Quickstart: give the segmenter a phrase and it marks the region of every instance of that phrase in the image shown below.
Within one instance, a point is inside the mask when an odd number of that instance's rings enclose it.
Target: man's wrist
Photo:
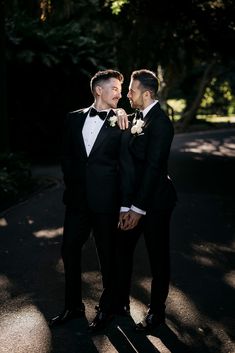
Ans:
[[[121,212],[127,212],[131,209],[129,207],[121,206],[120,211]]]
[[[142,215],[146,215],[146,211],[138,208],[136,206],[132,205],[130,209],[135,212]]]

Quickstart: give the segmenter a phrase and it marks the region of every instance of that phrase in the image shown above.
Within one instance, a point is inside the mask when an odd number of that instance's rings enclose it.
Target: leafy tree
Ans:
[[[235,27],[234,23],[235,13],[235,6],[233,0],[223,0],[205,1],[199,0],[176,2],[167,0],[158,4],[153,0],[129,0],[124,2],[113,0],[106,1],[111,8],[115,3],[115,8],[119,5],[118,15],[120,23],[124,30],[120,31],[119,52],[119,61],[124,63],[126,71],[144,66],[161,72],[163,84],[160,97],[164,100],[177,94],[181,98],[186,99],[186,108],[182,115],[181,124],[182,129],[186,129],[189,124],[195,119],[206,89],[214,77],[225,75],[229,71],[230,77],[229,82],[230,86],[234,80],[233,69],[234,58],[231,54],[231,45],[235,38]],[[122,32],[129,33],[129,36],[122,36]]]
[[[91,75],[99,69],[110,67],[114,66],[115,51],[110,40],[113,34],[107,31],[107,20],[104,15],[101,21],[97,21],[97,16],[102,17],[97,1],[91,0],[89,1],[81,1],[74,6],[64,11],[64,2],[59,2],[57,7],[51,12],[46,11],[46,20],[41,19],[42,14],[32,15],[30,11],[19,11],[8,17],[6,25],[8,57],[9,85],[9,111],[11,119],[12,147],[17,150],[19,146],[24,150],[30,150],[35,153],[35,147],[39,153],[47,153],[48,148],[54,152],[60,143],[60,139],[63,120],[67,111],[81,107],[91,101],[89,82]],[[41,142],[42,138],[44,142],[42,147]],[[10,104],[13,100],[14,104]]]
[[[146,67],[157,72],[162,84],[159,96],[163,104],[170,98],[184,98],[187,104],[181,118],[181,126],[184,130],[195,118],[206,91],[210,86],[210,92],[218,96],[220,92],[213,83],[215,78],[220,86],[234,88],[234,59],[231,53],[231,44],[234,40],[234,5],[232,0],[199,0],[175,2],[168,0],[160,3],[153,0],[82,0],[78,1],[66,0],[40,0],[36,1],[26,0],[9,0],[6,5],[6,38],[8,81],[8,111],[11,133],[11,145],[15,148],[29,149],[32,144],[41,146],[40,141],[44,140],[43,147],[46,151],[59,144],[61,122],[67,111],[90,103],[89,80],[92,74],[99,69],[110,67],[118,69],[128,77],[132,70]],[[1,55],[1,69],[5,66]],[[128,81],[124,81],[124,93]],[[124,104],[129,108],[128,102],[124,100]],[[225,105],[225,99],[220,103]],[[202,110],[208,109],[208,104]],[[210,110],[216,107],[212,104]],[[7,132],[6,125],[3,130]]]

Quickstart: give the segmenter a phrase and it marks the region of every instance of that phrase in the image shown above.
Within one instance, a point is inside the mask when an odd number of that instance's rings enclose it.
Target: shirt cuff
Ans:
[[[123,205],[120,209],[120,212],[127,212],[131,209],[128,207],[123,207]]]
[[[138,208],[133,205],[131,206],[131,210],[132,210],[137,213],[142,215],[146,215],[146,211],[142,210]]]

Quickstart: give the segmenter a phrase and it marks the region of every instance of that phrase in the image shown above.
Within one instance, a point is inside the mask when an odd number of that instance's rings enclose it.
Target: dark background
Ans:
[[[63,0],[59,1],[48,0],[30,1],[11,0],[7,2],[1,1],[1,16],[4,24],[1,28],[1,47],[5,49],[1,56],[2,77],[1,82],[1,151],[23,151],[33,160],[49,158],[59,158],[64,117],[68,111],[88,106],[92,101],[89,85],[90,77],[100,69],[112,68],[120,70],[125,76],[121,105],[130,110],[129,104],[126,98],[129,76],[134,69],[147,68],[157,72],[161,82],[159,97],[165,109],[169,108],[166,104],[167,99],[184,99],[186,103],[185,110],[181,112],[181,123],[177,123],[182,131],[187,129],[199,114],[218,114],[226,115],[234,113],[235,106],[233,93],[235,83],[234,58],[231,54],[235,36],[234,20],[235,16],[235,6],[233,1],[183,1],[179,2],[169,1],[162,2],[151,0],[142,1],[138,0],[115,1],[82,0],[78,1]],[[201,106],[201,101],[206,91],[213,100],[206,108]]]
[[[121,71],[125,78],[123,86],[123,97],[118,105],[130,112],[130,106],[126,97],[131,72],[136,69],[145,68],[152,70],[158,75],[160,83],[159,96],[160,103],[173,120],[176,133],[207,128],[217,126],[204,120],[210,115],[228,117],[235,114],[235,60],[232,54],[232,47],[235,40],[235,6],[233,0],[209,1],[195,0],[191,1],[121,0],[36,0],[0,0],[0,204],[3,208],[23,194],[35,187],[35,182],[31,177],[31,165],[60,163],[64,122],[67,112],[88,106],[93,100],[89,85],[91,77],[99,70],[110,68]],[[184,102],[185,106],[182,110],[172,109],[171,100]]]

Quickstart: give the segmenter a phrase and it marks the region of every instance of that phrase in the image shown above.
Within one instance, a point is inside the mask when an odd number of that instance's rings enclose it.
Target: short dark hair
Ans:
[[[118,79],[122,84],[124,80],[124,79],[123,75],[119,72],[114,70],[108,69],[109,70],[99,71],[91,78],[90,85],[92,93],[94,93],[94,88],[98,85],[103,81],[109,80],[110,78],[114,78]]]
[[[140,70],[139,70],[132,72],[131,77],[134,80],[138,80],[143,88],[150,91],[151,97],[156,99],[159,86],[158,78],[157,77],[154,72],[151,71],[146,69],[142,69]]]

